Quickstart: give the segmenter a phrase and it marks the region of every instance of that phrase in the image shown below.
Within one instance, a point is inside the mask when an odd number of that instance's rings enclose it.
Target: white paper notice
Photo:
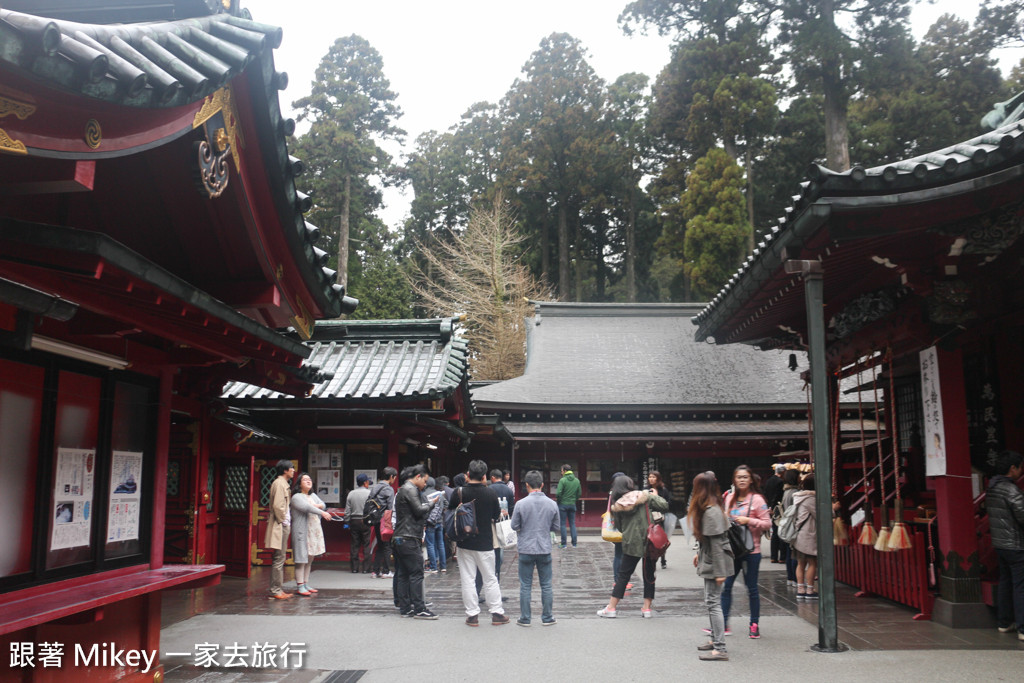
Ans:
[[[922,387],[922,400],[924,416],[924,429],[926,465],[926,476],[942,476],[946,474],[945,437],[938,362],[935,346],[919,352],[919,357]]]
[[[90,537],[92,514],[92,504],[95,470],[95,449],[77,449],[58,447],[54,492],[54,520],[50,546],[50,550],[86,546],[90,545]]]
[[[320,470],[317,472],[316,491],[317,494],[324,503],[340,503],[340,478],[341,474],[340,470]]]
[[[107,542],[127,541],[139,538],[140,508],[143,454],[139,452],[113,451],[112,458],[108,519]]]

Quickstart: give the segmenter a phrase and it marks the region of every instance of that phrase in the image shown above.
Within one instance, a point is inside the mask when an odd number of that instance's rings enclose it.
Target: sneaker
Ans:
[[[419,612],[418,612],[413,615],[415,619],[428,620],[437,620],[439,616],[428,609],[425,609]]]
[[[553,618],[551,620],[547,621],[542,621],[542,626],[549,626],[557,624],[557,620]]]
[[[410,618],[415,616],[415,612],[410,608],[410,609],[403,611],[399,612],[401,617]]]
[[[600,610],[596,613],[599,617],[608,618],[617,618],[617,610],[607,608],[607,607]]]
[[[787,579],[787,587],[797,587],[797,583],[795,580],[791,580]]]
[[[507,615],[495,613],[491,613],[492,621],[492,625],[498,626],[507,624],[510,622],[510,618]]]
[[[394,573],[389,571],[389,572],[380,575],[379,579],[380,578],[384,579],[393,578],[394,574]]]
[[[648,618],[652,618],[653,614],[652,610],[648,609],[642,609],[641,611],[642,617],[646,619]]]
[[[732,632],[730,627],[726,626],[724,630],[724,636],[731,636]],[[708,635],[712,635],[712,630],[709,628],[702,628],[702,632]]]
[[[440,571],[442,573],[447,573],[447,569],[445,568],[441,568]]]
[[[818,600],[819,596],[817,592],[810,592],[812,593],[808,593],[804,594],[803,599],[809,601],[814,600]]]
[[[519,626],[526,627],[530,627],[530,622],[521,618],[520,618],[515,622]]]
[[[558,547],[561,549],[566,549],[567,546],[564,544],[560,544]]]
[[[466,625],[473,627],[479,626],[479,622],[478,615],[473,615],[467,617],[465,621]]]
[[[423,572],[426,574],[437,574],[438,572],[438,570],[430,569],[428,569]]]
[[[756,623],[752,623],[749,628],[749,638],[754,639],[758,639],[761,637],[758,624]]]
[[[1020,641],[1024,641],[1024,632],[1018,632],[1018,638]]]
[[[1008,626],[998,626],[997,628],[998,632],[1003,633],[1007,633],[1015,631],[1017,627],[1016,624],[1011,624]]]
[[[711,650],[710,652],[703,653],[699,655],[699,659],[703,661],[728,661],[728,657],[727,653],[715,650]]]
[[[627,583],[626,588],[626,590],[629,590],[633,588],[635,584],[631,583]]]

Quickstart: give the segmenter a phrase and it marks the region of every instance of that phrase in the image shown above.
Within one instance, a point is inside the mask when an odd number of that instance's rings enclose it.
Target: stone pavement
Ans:
[[[707,680],[728,673],[742,675],[736,664],[755,667],[759,680],[945,680],[973,678],[981,681],[1020,680],[1024,644],[994,630],[955,630],[911,619],[914,611],[882,600],[858,598],[845,586],[838,587],[840,638],[852,650],[836,654],[817,654],[808,648],[817,641],[816,605],[795,602],[780,566],[762,561],[762,640],[747,639],[748,603],[741,584],[735,587],[732,624],[737,634],[729,638],[729,663],[699,662],[694,648],[705,639],[699,630],[708,624],[702,603],[702,584],[692,568],[692,552],[678,533],[669,552],[667,570],[658,569],[654,620],[640,618],[641,583],[623,600],[617,620],[600,620],[595,614],[610,594],[612,546],[593,536],[581,536],[579,547],[554,550],[555,626],[490,626],[484,612],[479,629],[466,628],[456,565],[446,574],[426,575],[425,588],[439,621],[401,619],[392,604],[391,581],[350,574],[346,565],[314,564],[311,584],[321,589],[313,598],[267,599],[267,570],[259,567],[249,581],[225,578],[220,587],[166,594],[161,649],[166,683],[254,681],[289,683],[392,680],[397,676],[429,677],[431,668],[450,680],[519,680],[529,674],[571,681],[625,681],[671,676]],[[224,654],[234,647],[236,664],[250,663],[252,643],[304,648],[303,669],[227,667]],[[506,610],[513,622],[518,615],[518,583],[515,551],[506,551],[501,580]],[[195,667],[197,644],[217,645],[219,667]],[[533,589],[535,618],[539,614],[539,586]],[[465,668],[470,661],[480,661],[480,670]]]

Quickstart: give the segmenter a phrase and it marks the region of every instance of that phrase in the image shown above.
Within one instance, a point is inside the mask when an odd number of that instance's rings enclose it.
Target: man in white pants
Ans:
[[[473,627],[478,626],[480,609],[475,582],[478,571],[483,576],[483,591],[493,626],[508,624],[510,619],[504,614],[499,586],[495,573],[495,559],[491,528],[491,523],[500,519],[500,508],[497,494],[484,483],[487,472],[487,464],[479,459],[469,463],[466,485],[454,490],[450,506],[454,508],[464,502],[474,501],[477,533],[457,542],[462,595],[467,615],[466,624]]]

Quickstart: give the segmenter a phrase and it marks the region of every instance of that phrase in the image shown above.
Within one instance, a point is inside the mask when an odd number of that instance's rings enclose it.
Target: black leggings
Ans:
[[[623,597],[630,578],[641,558],[623,553],[612,596],[621,600]],[[642,559],[642,573],[644,589],[644,599],[653,599],[655,595],[655,573],[657,561],[650,559],[646,554]]]

